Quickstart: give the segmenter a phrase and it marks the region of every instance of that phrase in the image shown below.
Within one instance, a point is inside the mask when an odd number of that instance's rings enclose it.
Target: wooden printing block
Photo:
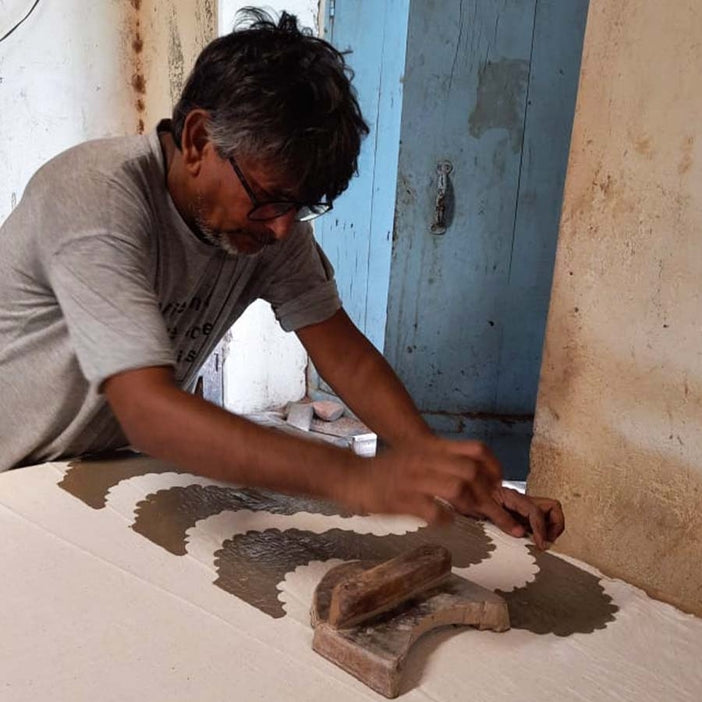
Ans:
[[[436,628],[451,625],[465,625],[501,632],[510,628],[507,604],[502,598],[490,591],[451,573],[451,555],[445,548],[437,545],[426,545],[372,568],[359,562],[345,563],[330,570],[315,589],[311,611],[311,622],[314,629],[313,649],[384,696],[394,699],[399,693],[403,667],[412,644],[422,635]]]

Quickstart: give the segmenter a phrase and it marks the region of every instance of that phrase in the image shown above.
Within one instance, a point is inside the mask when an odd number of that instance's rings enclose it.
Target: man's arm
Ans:
[[[360,418],[394,449],[423,452],[429,461],[433,455],[437,461],[442,452],[454,453],[477,461],[499,481],[502,474],[498,461],[485,445],[477,441],[447,441],[435,436],[424,421],[404,386],[385,359],[355,326],[342,308],[327,321],[301,328],[297,333],[321,376]],[[537,546],[542,548],[561,534],[564,528],[563,510],[556,501],[545,498],[530,498],[507,488],[503,488],[496,483],[491,497],[501,510],[514,516],[533,533]],[[463,512],[479,516],[485,514],[469,510]],[[512,533],[519,535],[519,530],[511,529]]]
[[[449,516],[435,498],[441,498],[459,510],[485,516],[510,533],[522,536],[523,528],[491,497],[500,480],[491,467],[478,458],[433,451],[392,452],[376,458],[361,458],[346,450],[298,438],[256,425],[179,389],[174,383],[172,369],[164,367],[151,367],[116,374],[104,382],[103,390],[128,439],[137,448],[155,457],[170,461],[180,468],[215,479],[287,492],[324,497],[364,512],[413,514],[430,522],[440,521]]]
[[[386,360],[357,328],[342,308],[328,320],[298,330],[297,334],[311,358],[318,372],[351,409],[360,418],[391,446],[402,446],[434,439],[434,435],[419,413],[409,394]]]
[[[300,492],[337,500],[336,487],[344,484],[347,474],[352,468],[352,456],[330,445],[301,441],[281,432],[273,432],[226,411],[177,387],[171,369],[166,367],[150,367],[117,374],[104,382],[103,390],[128,439],[133,446],[155,457],[171,461],[180,467],[213,479],[263,487],[286,492]]]

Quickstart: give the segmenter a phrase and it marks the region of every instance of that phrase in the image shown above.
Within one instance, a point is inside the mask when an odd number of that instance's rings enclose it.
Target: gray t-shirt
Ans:
[[[231,256],[197,238],[181,218],[166,188],[165,164],[156,130],[148,135],[92,141],[68,150],[44,165],[30,181],[21,200],[0,229],[0,469],[123,446],[127,441],[99,389],[104,380],[120,371],[158,365],[174,366],[178,385],[191,390],[203,362],[230,326],[255,299],[269,300],[282,327],[289,331],[330,318],[340,307],[331,265],[316,244],[309,225],[299,225],[283,242],[267,247],[257,256]]]

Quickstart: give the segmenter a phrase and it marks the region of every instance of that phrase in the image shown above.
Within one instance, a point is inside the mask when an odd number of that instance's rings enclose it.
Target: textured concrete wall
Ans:
[[[560,548],[685,609],[702,614],[702,533],[699,528],[702,505],[702,142],[700,71],[702,64],[702,5],[696,0],[662,3],[657,0],[591,0],[537,411],[529,492],[557,495],[565,505],[569,527]]]

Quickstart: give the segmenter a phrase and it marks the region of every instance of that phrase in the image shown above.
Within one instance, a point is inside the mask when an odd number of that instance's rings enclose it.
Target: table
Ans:
[[[181,472],[157,460],[123,453],[109,458],[47,463],[0,474],[0,698],[3,702],[145,700],[191,701],[272,700],[381,700],[380,696],[312,651],[308,611],[314,587],[328,569],[344,560],[388,558],[429,540],[445,544],[453,553],[454,572],[502,594],[508,602],[513,629],[503,634],[460,628],[442,630],[418,641],[408,663],[402,700],[469,700],[473,702],[555,701],[698,702],[702,699],[702,621],[648,597],[641,591],[573,559],[538,551],[526,540],[507,537],[490,525],[461,518],[448,530],[436,530],[413,518],[350,515],[327,503],[231,486]]]

